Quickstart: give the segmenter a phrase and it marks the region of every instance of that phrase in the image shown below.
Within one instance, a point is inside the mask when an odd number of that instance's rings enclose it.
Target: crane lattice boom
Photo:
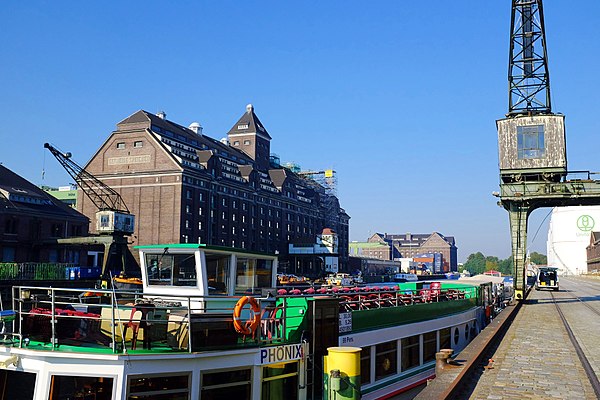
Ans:
[[[71,153],[63,153],[48,143],[44,143],[44,147],[48,149],[75,181],[85,194],[100,211],[114,211],[126,214],[130,213],[120,194],[110,187],[105,184],[93,175],[88,172],[71,159]]]

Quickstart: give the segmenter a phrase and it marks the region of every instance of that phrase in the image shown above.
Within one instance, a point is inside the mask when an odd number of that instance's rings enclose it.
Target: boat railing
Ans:
[[[13,306],[15,316],[12,327],[5,336],[3,344],[45,350],[60,350],[60,346],[77,346],[83,351],[87,348],[104,349],[115,353],[136,351],[169,352],[192,352],[283,343],[289,338],[286,316],[291,306],[285,300],[279,301],[272,297],[256,298],[259,308],[258,313],[246,307],[241,309],[238,316],[243,327],[254,325],[250,332],[236,332],[234,325],[234,308],[240,296],[175,296],[145,297],[137,292],[95,289],[91,290],[20,286],[13,289]],[[300,316],[304,312],[295,312]]]
[[[472,287],[456,288],[442,288],[441,286],[431,285],[427,288],[411,290],[405,289],[400,289],[396,286],[371,287],[367,286],[343,287],[324,287],[317,289],[311,288],[302,290],[298,289],[280,289],[278,295],[299,296],[311,296],[317,294],[334,296],[340,298],[340,312],[346,312],[359,311],[379,308],[408,306],[412,305],[464,299],[476,296],[476,288]]]

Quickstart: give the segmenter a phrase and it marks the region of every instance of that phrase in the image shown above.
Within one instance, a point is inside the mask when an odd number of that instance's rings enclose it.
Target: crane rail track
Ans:
[[[593,389],[597,397],[600,399],[600,381],[594,371],[582,348],[579,344],[571,328],[569,323],[563,313],[553,293],[550,293],[557,310],[559,316],[566,330],[570,340],[574,348]],[[572,296],[586,306],[596,314],[600,316],[600,312],[582,300],[578,296],[570,294]]]

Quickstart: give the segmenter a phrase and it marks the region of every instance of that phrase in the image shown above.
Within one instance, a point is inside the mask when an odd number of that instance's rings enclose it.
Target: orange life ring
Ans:
[[[252,334],[253,336],[260,323],[260,307],[256,299],[250,296],[244,296],[239,299],[234,308],[233,315],[233,324],[236,331],[237,332],[246,336]],[[248,320],[243,323],[241,320],[241,313],[243,308],[246,304],[250,304],[251,310],[254,314],[253,318]]]

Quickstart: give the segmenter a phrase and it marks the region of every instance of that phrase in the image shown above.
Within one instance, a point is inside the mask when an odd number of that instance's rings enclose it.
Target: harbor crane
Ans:
[[[117,253],[121,253],[123,270],[125,270],[124,249],[127,245],[127,239],[134,231],[135,216],[131,214],[120,194],[83,168],[72,159],[71,152],[62,152],[50,144],[45,142],[44,148],[48,149],[81,189],[84,194],[91,200],[98,210],[96,214],[96,231],[101,235],[84,238],[76,238],[69,242],[75,244],[105,244],[105,255],[103,260],[102,271],[104,277],[107,272],[108,262],[114,246]]]
[[[542,0],[512,0],[508,80],[509,84],[508,98],[509,102],[508,112],[505,117],[496,121],[498,136],[500,176],[500,191],[492,193],[501,200],[497,203],[509,212],[512,252],[515,269],[515,298],[523,301],[527,287],[526,279],[527,223],[530,213],[537,208],[590,205],[600,205],[600,182],[590,171],[567,171],[565,116],[560,113],[554,113],[551,106],[550,85],[543,7]]]

